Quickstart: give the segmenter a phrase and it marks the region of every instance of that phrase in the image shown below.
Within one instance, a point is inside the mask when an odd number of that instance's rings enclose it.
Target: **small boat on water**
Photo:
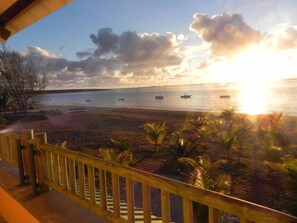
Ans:
[[[159,99],[164,99],[164,97],[159,95],[160,96],[155,96],[155,99],[161,100]]]
[[[180,98],[191,98],[191,95],[185,94],[180,96],[182,97]]]
[[[230,95],[220,95],[220,98],[225,98],[226,99],[230,98]]]
[[[78,107],[76,108],[69,108],[69,113],[75,113],[86,112],[86,108],[84,107]]]
[[[91,102],[91,99],[87,99],[86,102]]]
[[[123,101],[126,99],[124,98],[118,98],[118,100]]]

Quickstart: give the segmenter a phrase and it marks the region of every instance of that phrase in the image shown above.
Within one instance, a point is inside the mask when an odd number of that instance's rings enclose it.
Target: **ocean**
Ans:
[[[189,85],[171,86],[149,87],[140,88],[118,89],[99,91],[74,92],[68,93],[54,93],[45,95],[40,102],[46,105],[61,105],[82,106],[103,107],[126,108],[161,109],[168,110],[220,112],[226,109],[233,109],[236,111],[251,114],[262,114],[274,112],[283,112],[289,115],[297,115],[297,80],[293,79],[292,80],[274,81],[260,83],[256,81],[250,85],[246,83],[240,84],[236,83],[228,84],[203,84]],[[191,98],[180,98],[185,94],[191,95]],[[163,96],[163,99],[154,99],[159,95]]]

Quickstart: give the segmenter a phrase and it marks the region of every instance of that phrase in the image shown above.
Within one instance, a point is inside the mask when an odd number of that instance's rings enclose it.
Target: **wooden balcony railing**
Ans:
[[[128,167],[109,162],[77,152],[61,148],[47,143],[46,134],[40,133],[34,135],[32,129],[19,135],[10,132],[0,133],[0,157],[8,162],[19,166],[20,174],[32,184],[32,192],[37,193],[51,188],[70,198],[111,222],[131,223],[135,222],[154,223],[160,222],[167,223],[172,222],[172,215],[171,211],[173,203],[170,199],[174,196],[180,197],[181,201],[179,205],[182,215],[179,222],[189,223],[194,222],[193,203],[199,203],[208,206],[208,218],[210,223],[220,222],[221,213],[237,216],[237,222],[246,223],[290,223],[297,222],[297,218],[293,216],[255,204],[211,191],[202,189],[177,181]],[[160,203],[160,210],[151,210],[155,203]],[[22,162],[18,161],[16,157],[20,157]],[[157,202],[155,193],[159,194]]]

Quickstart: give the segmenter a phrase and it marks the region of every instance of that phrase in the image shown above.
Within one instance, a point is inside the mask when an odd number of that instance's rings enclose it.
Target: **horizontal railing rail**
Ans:
[[[220,217],[222,213],[236,216],[241,223],[264,223],[268,222],[275,223],[290,223],[297,222],[297,218],[287,214],[262,206],[239,199],[196,187],[171,179],[125,166],[110,162],[88,155],[66,149],[47,143],[46,134],[30,134],[27,143],[28,148],[34,149],[34,157],[35,167],[32,164],[30,169],[35,168],[35,177],[40,190],[45,190],[49,187],[72,199],[80,204],[96,213],[111,222],[117,222],[130,223],[134,222],[155,223],[160,222],[167,223],[172,222],[172,196],[178,196],[181,200],[179,206],[182,214],[180,221],[186,223],[194,222],[195,214],[193,207],[198,203],[208,207],[208,223],[220,222]],[[151,209],[154,203],[160,203],[160,210]],[[151,194],[159,191],[158,201],[155,201],[156,197]]]

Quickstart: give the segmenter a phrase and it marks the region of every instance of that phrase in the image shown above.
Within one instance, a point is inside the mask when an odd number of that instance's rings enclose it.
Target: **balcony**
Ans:
[[[23,194],[23,199],[30,199],[35,196],[35,207],[23,206],[35,217],[41,222],[48,222],[47,216],[56,216],[56,222],[74,222],[73,217],[79,222],[79,217],[88,217],[84,222],[102,221],[130,223],[135,222],[154,223],[185,222],[195,222],[196,218],[193,208],[197,203],[207,206],[209,223],[220,222],[220,216],[227,216],[235,222],[248,223],[252,222],[259,223],[269,222],[274,223],[290,223],[297,222],[297,218],[293,216],[242,200],[192,186],[178,181],[102,160],[88,155],[58,147],[47,142],[46,133],[38,133],[34,134],[33,130],[25,130],[20,135],[12,132],[5,132],[0,134],[0,157],[5,164],[0,169],[1,177],[0,186],[5,188],[13,196]],[[18,178],[18,184],[23,186],[15,186],[17,181],[9,180],[11,175]],[[70,204],[66,197],[75,202]],[[40,208],[45,204],[49,208]],[[64,207],[60,205],[69,203]],[[89,216],[89,212],[95,213]]]

